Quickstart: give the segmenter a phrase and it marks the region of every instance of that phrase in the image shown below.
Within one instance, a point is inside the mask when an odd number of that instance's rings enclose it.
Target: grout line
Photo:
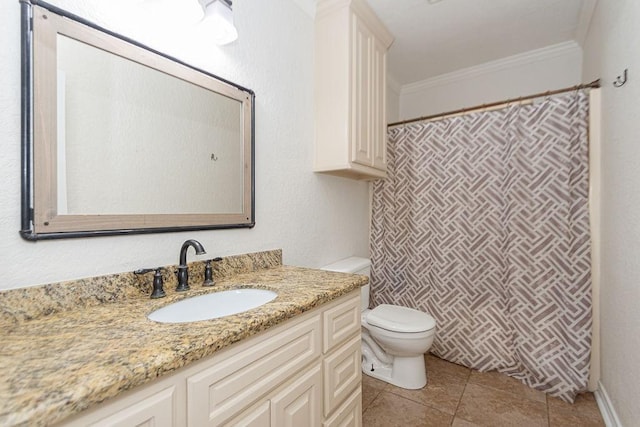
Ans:
[[[378,398],[382,392],[387,387],[385,386],[384,388],[378,389],[374,387],[367,387],[376,391],[377,391],[374,396],[374,397],[369,403],[367,406],[362,408],[363,416],[366,411]],[[364,397],[364,385],[361,380],[362,393]]]
[[[466,390],[468,383],[469,385],[469,380],[471,376],[471,369],[469,369],[469,373],[465,382],[463,390],[459,397],[458,402],[455,409],[454,414],[452,421],[452,425],[458,415],[458,411],[463,397]]]

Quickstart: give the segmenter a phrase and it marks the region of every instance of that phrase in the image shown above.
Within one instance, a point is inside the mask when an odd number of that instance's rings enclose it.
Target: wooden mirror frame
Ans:
[[[81,18],[39,0],[22,0],[21,5],[22,96],[21,181],[21,236],[28,240],[52,239],[127,234],[232,228],[252,228],[255,224],[255,144],[254,131],[255,95],[253,91],[198,69],[134,41],[104,29]],[[241,106],[243,137],[243,207],[240,213],[159,214],[151,212],[147,214],[110,214],[64,215],[57,212],[56,73],[50,69],[56,60],[56,34],[62,34],[192,83],[239,101]],[[46,31],[39,31],[40,26],[46,27]]]

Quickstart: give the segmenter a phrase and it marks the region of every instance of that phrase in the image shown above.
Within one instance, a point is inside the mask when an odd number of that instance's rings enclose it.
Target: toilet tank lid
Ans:
[[[431,330],[436,327],[436,322],[434,318],[424,312],[406,307],[384,304],[376,307],[369,312],[366,317],[367,323],[390,331],[408,333],[422,332]]]
[[[355,273],[361,271],[366,268],[370,267],[371,263],[370,259],[366,258],[358,257],[350,257],[325,266],[320,268],[323,270],[350,273]]]

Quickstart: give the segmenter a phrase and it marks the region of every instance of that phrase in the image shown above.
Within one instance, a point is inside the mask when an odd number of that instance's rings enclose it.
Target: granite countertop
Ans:
[[[76,308],[62,308],[37,316],[18,316],[14,319],[0,318],[0,371],[2,375],[0,386],[0,425],[50,425],[118,394],[212,354],[225,347],[357,289],[368,281],[367,277],[303,268],[277,265],[217,278],[217,285],[210,289],[195,285],[191,278],[192,289],[184,293],[174,293],[170,283],[164,286],[168,297],[156,300],[149,299],[146,292],[130,292],[127,297],[108,302],[82,305]],[[243,287],[270,289],[279,294],[275,300],[250,311],[213,320],[179,324],[163,324],[150,321],[146,317],[150,312],[178,300],[202,294]]]

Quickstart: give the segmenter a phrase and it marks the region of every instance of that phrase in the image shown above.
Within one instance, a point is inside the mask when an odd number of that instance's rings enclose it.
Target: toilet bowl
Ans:
[[[436,321],[426,313],[406,307],[384,304],[369,310],[369,296],[370,286],[367,284],[361,288],[362,358],[362,370],[365,374],[402,388],[411,389],[419,389],[425,386],[427,381],[424,354],[429,350],[435,336]],[[323,267],[326,270],[370,275],[370,259],[351,257]]]

